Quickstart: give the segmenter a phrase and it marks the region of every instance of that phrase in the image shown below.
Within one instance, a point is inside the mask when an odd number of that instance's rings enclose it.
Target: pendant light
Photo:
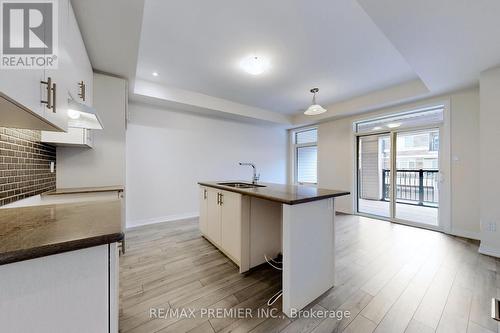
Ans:
[[[320,92],[319,91],[319,88],[314,88],[309,91],[313,94],[312,103],[312,105],[303,113],[306,115],[318,115],[328,111],[325,109],[320,105],[316,103],[316,93]]]

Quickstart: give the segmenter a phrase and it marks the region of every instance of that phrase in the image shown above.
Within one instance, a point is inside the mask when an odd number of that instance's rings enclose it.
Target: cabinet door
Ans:
[[[67,27],[66,50],[67,48],[69,66],[67,75],[68,77],[68,92],[75,101],[91,106],[92,106],[93,84],[93,71],[91,65],[81,34],[74,12],[70,2],[69,6]],[[79,83],[83,81],[85,88],[85,97],[81,96],[81,89]]]
[[[45,107],[41,102],[42,98],[45,98],[45,94],[42,95],[44,87],[41,83],[44,79],[44,69],[0,69],[0,91],[17,102],[21,104],[42,117],[44,117]]]
[[[109,244],[109,332],[112,333],[119,332],[119,252],[117,243]]]
[[[207,214],[208,202],[208,193],[206,188],[204,187],[199,187],[199,201],[200,207],[199,226],[200,232],[205,235],[207,234],[207,224],[208,218]]]
[[[227,254],[239,263],[241,256],[241,195],[233,192],[221,191],[222,196],[220,205],[221,209],[221,247]]]
[[[207,188],[207,201],[208,199],[207,208],[207,232],[206,236],[213,242],[217,245],[220,245],[221,237],[221,231],[220,206],[218,202],[218,195],[219,191],[211,188]]]
[[[115,282],[112,286],[113,290],[109,290],[110,277],[109,273],[110,265],[114,265],[113,260],[108,254],[108,244],[14,263],[0,266],[0,332],[34,332],[41,333],[64,332],[108,332],[110,314],[109,309],[109,298],[111,294],[116,295],[118,287]],[[30,314],[28,319],[25,314]]]
[[[33,112],[42,117],[44,117],[45,111],[45,105],[41,101],[46,99],[45,90],[45,86],[40,82],[45,80],[45,70],[42,66],[36,68],[14,69],[0,69],[0,91],[12,99],[29,109]],[[45,30],[40,33],[44,36]],[[27,126],[28,129],[30,124],[26,124]]]
[[[46,68],[44,76],[46,81],[49,77],[56,86],[54,100],[55,107],[52,109],[44,108],[44,118],[63,129],[67,131],[67,110],[68,88],[68,74],[70,67],[70,62],[69,55],[67,51],[68,31],[67,27],[68,25],[69,0],[59,0],[53,4],[57,5],[57,14],[58,18],[57,23],[58,55],[58,64],[57,68]]]

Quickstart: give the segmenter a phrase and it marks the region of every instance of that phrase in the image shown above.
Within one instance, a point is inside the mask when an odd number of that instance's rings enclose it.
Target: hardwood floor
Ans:
[[[356,216],[338,215],[336,229],[336,286],[309,306],[314,310],[349,310],[351,317],[340,320],[333,318],[269,318],[255,315],[258,309],[269,309],[265,302],[281,288],[281,274],[267,266],[262,266],[246,274],[239,274],[235,265],[199,234],[196,220],[178,221],[144,227],[127,232],[127,251],[120,259],[120,332],[129,332],[357,332],[469,332],[500,333],[499,324],[489,317],[491,297],[500,295],[500,260],[479,254],[476,242],[429,231]],[[195,313],[194,318],[179,318],[167,315],[160,318],[150,318],[150,308],[177,309],[192,309]],[[252,309],[253,317],[231,316],[213,318],[206,315],[206,309]],[[278,301],[271,308],[280,309],[282,304]]]

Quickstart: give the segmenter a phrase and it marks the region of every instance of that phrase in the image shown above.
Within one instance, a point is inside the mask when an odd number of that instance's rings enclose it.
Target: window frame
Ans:
[[[291,180],[292,184],[299,185],[318,185],[318,157],[316,160],[316,182],[298,182],[298,165],[297,167],[298,160],[298,149],[306,147],[315,147],[318,151],[319,131],[318,126],[311,126],[290,130],[290,138],[291,162]],[[297,133],[305,132],[311,130],[316,130],[317,134],[316,141],[312,142],[297,144],[296,141],[296,137]]]

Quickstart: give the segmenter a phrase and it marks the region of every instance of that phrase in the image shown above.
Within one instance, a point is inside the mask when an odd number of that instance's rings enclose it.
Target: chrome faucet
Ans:
[[[260,174],[257,174],[257,172],[255,164],[246,162],[239,162],[239,165],[244,166],[251,166],[253,169],[253,173],[252,184],[256,184],[259,180],[260,178]]]

